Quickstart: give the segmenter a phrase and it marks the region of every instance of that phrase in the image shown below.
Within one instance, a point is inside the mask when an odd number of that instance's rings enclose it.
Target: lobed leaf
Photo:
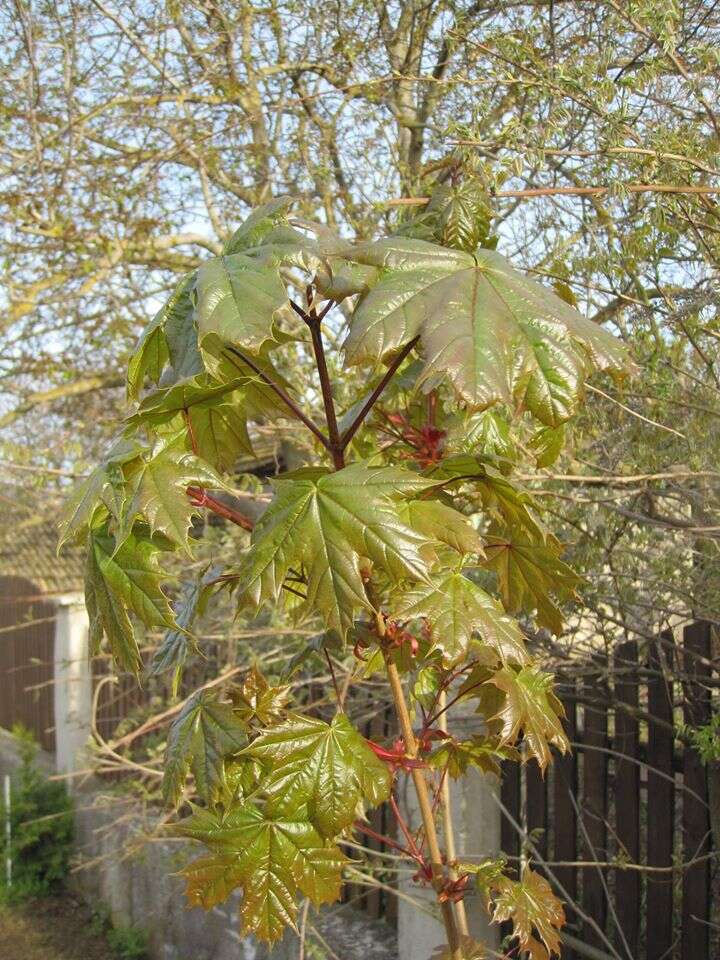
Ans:
[[[441,650],[446,661],[455,662],[466,655],[473,636],[479,634],[483,643],[493,649],[503,662],[527,663],[529,659],[523,636],[517,623],[503,611],[499,603],[459,570],[433,576],[431,583],[420,583],[402,594],[393,610],[398,619],[426,618],[429,622],[433,644]]]
[[[360,297],[352,317],[345,350],[350,363],[375,362],[392,354],[419,335],[425,363],[424,378],[429,389],[448,379],[463,401],[483,407],[499,402],[528,410],[543,423],[553,427],[568,419],[575,411],[585,376],[594,369],[621,369],[624,364],[624,349],[614,337],[582,316],[547,289],[523,276],[495,251],[479,248],[470,254],[412,238],[392,238],[359,245],[346,258],[382,270],[382,278]]]
[[[362,799],[375,806],[389,797],[390,775],[387,766],[377,758],[364,739],[353,727],[345,714],[340,713],[328,724],[321,720],[295,714],[279,725],[260,735],[245,749],[244,754],[260,760],[267,766],[267,775],[262,783],[269,799],[268,810],[283,816],[295,815],[310,820],[322,835],[329,838],[335,836],[355,819],[358,803]]]
[[[174,833],[204,842],[213,852],[212,856],[195,861],[183,871],[188,880],[188,896],[191,901],[208,908],[223,900],[235,886],[243,886],[243,899],[240,907],[243,930],[269,942],[279,940],[287,925],[294,929],[297,913],[296,895],[300,891],[317,906],[334,901],[339,897],[342,870],[345,860],[338,847],[323,840],[311,824],[299,817],[265,813],[252,802],[243,802],[224,814],[196,808],[192,816],[175,825]]]
[[[371,562],[392,580],[427,580],[427,563],[422,551],[429,541],[404,521],[397,501],[428,486],[428,481],[404,469],[396,467],[371,468],[361,462],[336,472],[306,471],[275,482],[277,494],[253,530],[251,549],[246,561],[239,589],[240,602],[259,606],[265,599],[278,599],[289,571],[303,575],[307,605],[322,614],[328,627],[345,637],[357,609],[372,609],[365,592],[363,574]]]
[[[170,728],[167,744],[163,781],[163,794],[166,802],[177,803],[181,795],[188,772],[192,772],[198,794],[209,803],[219,797],[224,787],[224,759],[240,750],[247,744],[245,725],[236,715],[231,704],[219,701],[216,695],[205,688],[190,697]]]
[[[570,751],[570,744],[559,719],[564,716],[564,708],[552,691],[553,677],[532,666],[525,666],[519,669],[504,667],[493,675],[489,682],[504,694],[503,704],[491,720],[498,720],[502,725],[500,735],[502,744],[514,745],[522,734],[530,754],[534,756],[543,772],[551,760],[550,745],[555,745],[563,754]]]

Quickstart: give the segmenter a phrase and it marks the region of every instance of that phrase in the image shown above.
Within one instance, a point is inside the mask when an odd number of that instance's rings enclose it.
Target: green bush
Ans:
[[[0,877],[0,898],[10,903],[57,893],[68,873],[73,837],[72,803],[63,783],[49,780],[36,764],[37,745],[25,734],[21,739],[21,765],[13,779],[11,787],[10,820],[11,833],[9,845],[5,834],[6,814],[4,799],[1,805],[0,855],[2,859],[2,871]],[[5,863],[9,851],[12,864],[11,882],[8,886]]]
[[[147,935],[145,931],[137,927],[131,926],[113,926],[110,908],[105,903],[97,903],[93,908],[93,912],[91,928],[94,934],[105,938],[112,952],[112,957],[116,960],[146,960],[148,947]]]

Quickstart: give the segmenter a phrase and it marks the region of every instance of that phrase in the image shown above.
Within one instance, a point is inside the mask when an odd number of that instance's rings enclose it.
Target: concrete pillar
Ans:
[[[475,769],[469,769],[464,777],[457,781],[450,781],[451,797],[458,858],[475,861],[498,856],[500,852],[500,834],[501,816],[500,809],[494,797],[499,796],[499,779],[491,774],[485,774]],[[432,889],[418,887],[408,874],[400,880],[400,892],[420,902],[416,907],[401,896],[398,901],[398,960],[427,960],[437,946],[445,943],[445,936]],[[498,926],[491,926],[481,899],[474,889],[464,897],[471,936],[495,951],[499,946]],[[483,733],[483,720],[475,715],[457,715],[454,710],[449,723],[451,732],[459,739],[469,738],[473,733]],[[414,792],[410,778],[405,778],[401,800],[404,814],[414,830],[421,824]]]
[[[58,773],[69,773],[82,767],[81,755],[91,732],[92,700],[92,684],[88,648],[88,619],[82,596],[78,594],[68,594],[57,599],[57,609],[54,648],[54,711],[56,738],[56,765]]]

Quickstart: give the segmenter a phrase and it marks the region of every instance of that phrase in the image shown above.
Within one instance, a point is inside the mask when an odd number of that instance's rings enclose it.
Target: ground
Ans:
[[[45,899],[13,907],[0,906],[0,954],[4,960],[110,960],[114,955],[101,931],[102,924],[97,921],[85,905],[68,894],[60,897]]]

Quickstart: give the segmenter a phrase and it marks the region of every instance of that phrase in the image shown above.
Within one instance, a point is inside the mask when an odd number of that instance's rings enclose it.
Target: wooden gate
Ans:
[[[685,628],[681,645],[676,645],[671,634],[663,634],[640,655],[636,642],[619,645],[611,663],[598,657],[576,682],[559,684],[567,714],[566,728],[573,745],[573,756],[558,758],[543,780],[534,761],[520,771],[516,765],[505,764],[501,796],[507,813],[502,824],[502,849],[510,858],[521,855],[521,838],[509,817],[521,824],[565,900],[575,900],[587,919],[568,909],[570,928],[583,943],[607,954],[606,936],[622,960],[699,960],[717,955],[717,917],[712,917],[710,828],[706,771],[693,747],[674,740],[678,724],[703,725],[710,717],[710,625],[697,622]],[[563,960],[577,960],[578,955],[565,949]]]
[[[17,722],[32,731],[42,747],[52,753],[55,749],[53,681],[54,637],[55,629],[55,605],[47,600],[35,584],[25,578],[14,576],[2,576],[0,580],[0,726],[9,729]]]

